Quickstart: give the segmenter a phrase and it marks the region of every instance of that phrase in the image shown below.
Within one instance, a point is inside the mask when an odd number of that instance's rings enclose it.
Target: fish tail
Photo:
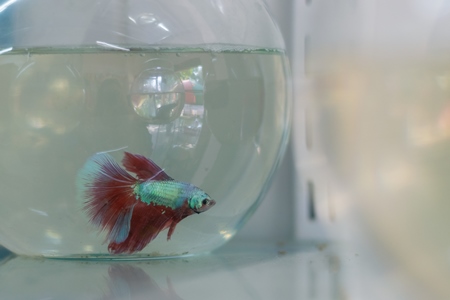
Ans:
[[[77,186],[79,193],[79,198],[81,198],[83,203],[83,210],[85,210],[91,222],[97,226],[103,231],[107,231],[107,241],[111,242],[120,243],[124,241],[128,236],[130,229],[131,218],[136,201],[133,190],[137,180],[117,164],[109,154],[105,153],[98,153],[90,157],[78,174],[77,181]]]
[[[169,227],[173,221],[171,217],[167,218],[163,218],[155,213],[154,207],[142,204],[137,204],[133,218],[132,229],[129,234],[129,235],[125,241],[121,243],[113,242],[109,243],[108,248],[109,252],[113,254],[132,254],[145,248],[152,240],[156,238],[161,231]]]

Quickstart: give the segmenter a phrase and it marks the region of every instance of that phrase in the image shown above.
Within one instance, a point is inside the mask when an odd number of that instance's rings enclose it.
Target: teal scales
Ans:
[[[133,192],[137,200],[147,204],[159,205],[174,209],[181,207],[186,199],[190,207],[195,208],[199,208],[203,205],[202,201],[209,196],[200,189],[193,185],[188,183],[176,181],[160,181],[148,180],[148,181],[136,183],[133,188]]]
[[[183,200],[186,199],[187,194],[186,193],[185,183],[174,181],[144,181],[136,184],[133,189],[134,194],[137,199],[147,204],[162,205],[174,209],[181,206]]]

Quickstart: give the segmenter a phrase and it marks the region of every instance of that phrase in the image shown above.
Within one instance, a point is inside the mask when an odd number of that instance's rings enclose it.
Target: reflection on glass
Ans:
[[[191,68],[180,72],[184,89],[185,89],[185,105],[181,115],[181,118],[177,120],[176,129],[175,131],[179,133],[176,140],[175,146],[187,148],[194,148],[198,141],[203,124],[204,114],[204,84],[202,70],[202,66]]]
[[[12,50],[14,48],[11,47],[7,47],[9,48],[5,48],[0,50],[0,55],[8,52]]]
[[[46,130],[58,134],[63,134],[77,126],[80,122],[80,118],[85,102],[85,91],[82,79],[78,72],[69,62],[62,59],[50,59],[47,56],[37,55],[29,58],[29,60],[19,71],[11,87],[14,114],[30,129],[41,130]]]
[[[168,154],[169,158],[168,163],[175,165],[183,164],[183,161],[192,160],[192,154],[198,143],[203,126],[205,110],[204,107],[204,91],[203,66],[199,65],[179,70],[173,77],[180,79],[181,86],[183,90],[182,95],[184,99],[184,104],[180,113],[179,117],[169,124],[160,126],[149,124],[147,127],[152,136],[152,141],[153,145],[157,145],[154,150],[154,155],[164,154]],[[160,87],[161,83],[157,81],[151,84]],[[166,107],[169,107],[170,101],[166,101]],[[172,99],[177,99],[177,96],[171,95]],[[147,110],[153,112],[153,109]],[[152,105],[157,102],[155,100]]]
[[[166,124],[171,122],[179,117],[184,105],[184,91],[183,86],[179,77],[173,70],[172,64],[168,61],[160,59],[153,59],[145,63],[147,68],[140,73],[133,83],[131,89],[131,102],[136,113],[151,124]]]

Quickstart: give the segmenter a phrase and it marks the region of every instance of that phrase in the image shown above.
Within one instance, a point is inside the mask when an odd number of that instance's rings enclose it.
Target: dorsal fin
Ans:
[[[137,154],[132,154],[128,152],[124,152],[124,157],[122,163],[126,170],[130,172],[135,173],[140,180],[159,180],[157,181],[174,180],[170,176],[165,173],[159,166],[149,159],[141,155]]]

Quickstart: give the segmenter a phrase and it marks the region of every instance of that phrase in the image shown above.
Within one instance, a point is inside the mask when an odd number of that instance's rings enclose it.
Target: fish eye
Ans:
[[[202,201],[202,205],[208,205],[209,204],[209,200],[205,199]]]

